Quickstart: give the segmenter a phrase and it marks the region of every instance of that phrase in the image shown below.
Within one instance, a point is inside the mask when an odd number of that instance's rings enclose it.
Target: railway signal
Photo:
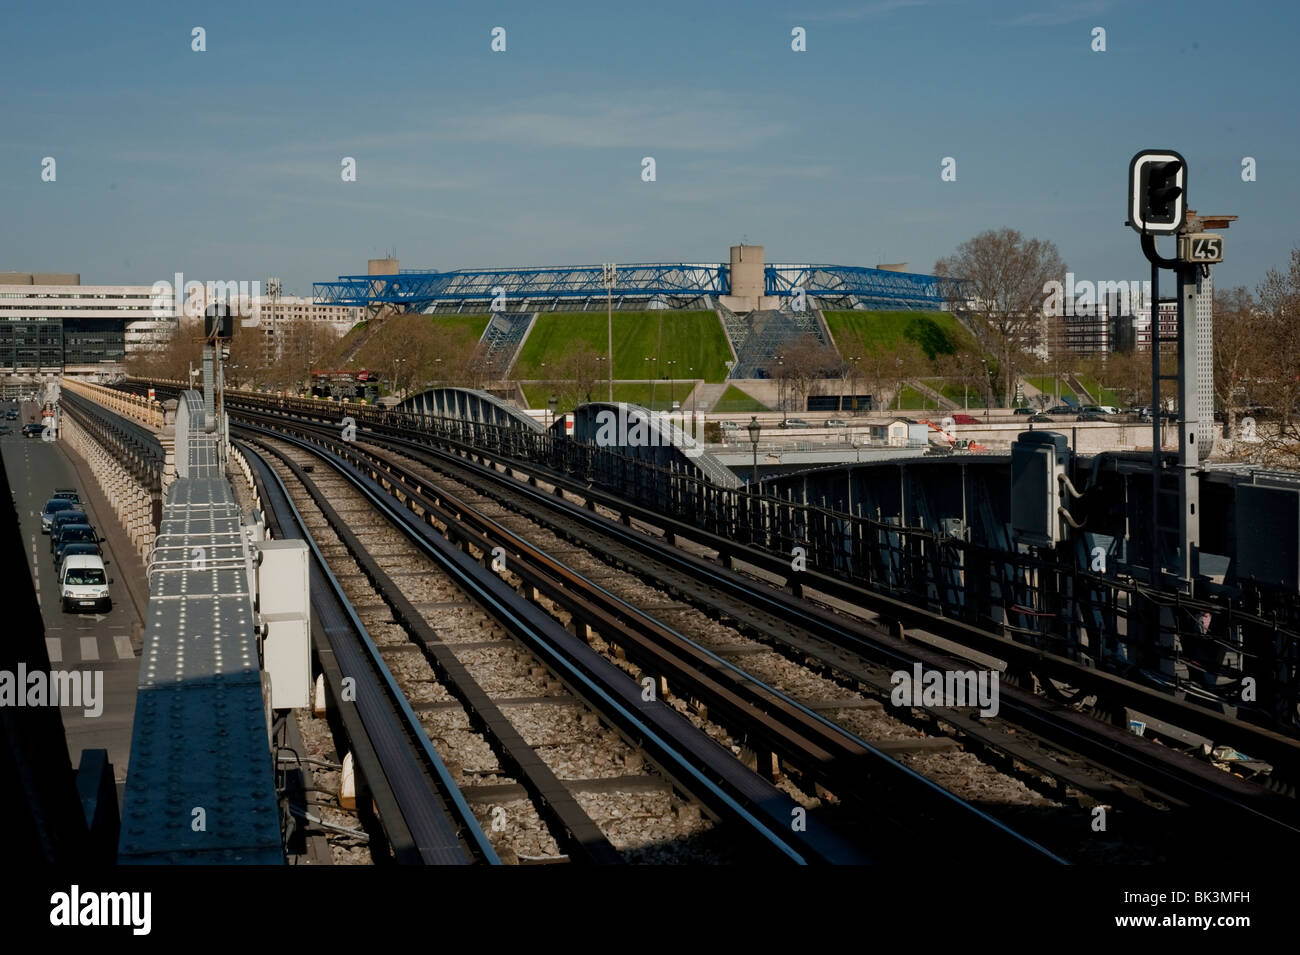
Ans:
[[[1187,166],[1182,156],[1171,150],[1143,150],[1134,156],[1130,164],[1129,189],[1129,216],[1128,225],[1141,234],[1151,235],[1174,234],[1184,226],[1187,213]]]

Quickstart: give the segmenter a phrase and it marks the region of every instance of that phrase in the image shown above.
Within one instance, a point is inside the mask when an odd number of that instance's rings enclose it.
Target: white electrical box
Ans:
[[[258,587],[259,609],[262,615],[281,613],[300,613],[306,616],[310,615],[309,572],[309,553],[306,542],[301,540],[272,540],[262,542],[257,546],[262,555],[258,568]]]
[[[268,540],[259,543],[260,559],[257,569],[259,621],[266,629],[263,645],[263,669],[271,675],[272,706],[276,709],[306,707],[311,703],[309,549],[303,540]]]
[[[310,706],[312,685],[310,662],[310,625],[308,616],[300,613],[262,614],[262,622],[267,629],[263,644],[263,668],[270,676],[272,709],[284,709]]]

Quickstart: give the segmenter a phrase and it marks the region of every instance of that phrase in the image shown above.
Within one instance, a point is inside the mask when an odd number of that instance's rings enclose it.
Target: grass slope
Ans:
[[[614,378],[625,379],[667,378],[670,372],[676,379],[699,378],[713,382],[725,381],[726,363],[732,357],[721,325],[714,312],[654,310],[639,312],[615,312],[613,316],[614,359]],[[585,344],[596,354],[605,355],[607,345],[607,318],[604,313],[543,313],[538,317],[510,376],[517,379],[539,379],[548,377],[541,364],[558,364],[576,347]]]
[[[981,349],[973,334],[950,313],[929,311],[828,311],[823,313],[837,347],[843,356],[844,343],[855,333],[869,349],[886,350],[895,348],[911,338],[928,351],[949,353],[965,349],[981,353]]]
[[[738,387],[731,385],[725,391],[712,410],[719,413],[756,413],[770,410],[767,406],[752,397]]]

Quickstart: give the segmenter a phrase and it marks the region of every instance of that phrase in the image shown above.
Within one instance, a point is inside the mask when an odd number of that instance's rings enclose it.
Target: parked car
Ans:
[[[828,428],[847,428],[848,424],[845,420],[832,418],[824,421],[824,426]]]
[[[56,542],[53,548],[53,563],[57,567],[61,560],[65,548],[69,545],[75,543],[81,544],[88,543],[100,544],[101,539],[89,524],[65,524],[60,528]]]
[[[1054,406],[1048,409],[1046,413],[1049,414],[1071,414],[1076,413],[1078,409],[1063,404]]]
[[[1084,406],[1081,413],[1087,413],[1101,415],[1113,415],[1118,413],[1114,407],[1110,406]]]
[[[1024,408],[1016,408],[1012,411],[1014,415],[1029,415],[1031,416],[1037,413],[1033,408],[1026,407]]]
[[[1054,419],[1045,414],[1037,414],[1030,418],[1031,423],[1054,423]]]
[[[980,424],[980,420],[976,417],[965,413],[956,413],[952,415],[953,423],[960,425]]]
[[[785,428],[805,428],[812,427],[808,421],[798,418],[789,418],[779,423],[778,427]]]
[[[24,437],[40,437],[43,433],[44,429],[44,425],[40,423],[30,423],[23,426],[22,433]]]
[[[52,519],[57,513],[76,509],[76,505],[72,502],[62,498],[49,498],[43,507],[41,516],[42,520],[42,533],[49,533]]]
[[[61,550],[56,563],[56,577],[61,579],[63,566],[70,557],[91,555],[103,558],[103,552],[101,544],[97,541],[93,542],[69,542]]]
[[[80,510],[75,508],[60,510],[51,517],[49,532],[50,536],[50,547],[52,553],[56,545],[59,532],[62,527],[69,524],[90,524],[88,516]]]
[[[108,587],[112,580],[107,578],[102,558],[94,555],[69,556],[64,562],[60,576],[60,593],[63,612],[89,609],[101,611],[111,610],[112,602]]]
[[[1085,412],[1076,416],[1075,420],[1078,422],[1102,422],[1107,420],[1105,415],[1101,413],[1091,412]]]

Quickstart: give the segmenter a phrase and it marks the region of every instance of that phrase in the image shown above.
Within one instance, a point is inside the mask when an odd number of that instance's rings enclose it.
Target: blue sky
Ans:
[[[197,280],[283,278],[288,291],[309,295],[312,282],[365,271],[365,260],[394,248],[406,269],[647,261],[721,261],[740,239],[767,246],[767,261],[869,264],[906,261],[919,272],[983,229],[1006,226],[1055,242],[1078,279],[1140,280],[1149,274],[1135,235],[1124,227],[1128,159],[1141,147],[1173,147],[1189,160],[1189,204],[1202,212],[1236,214],[1215,285],[1255,284],[1300,244],[1300,129],[1296,122],[1298,10],[1292,3],[1085,0],[1039,3],[927,0],[689,3],[442,4],[132,3],[9,3],[0,37],[0,270],[78,271],[86,283],[151,283],[180,271]],[[1257,159],[1257,182],[1241,181],[1243,156]],[[794,26],[807,30],[807,53],[791,52]],[[657,182],[641,181],[643,156],[656,158]],[[506,52],[489,50],[494,26],[506,28]],[[357,182],[340,179],[344,156],[356,158]],[[957,160],[957,181],[939,180],[946,155]],[[190,50],[194,26],[206,29],[206,53]],[[45,156],[56,159],[57,181],[40,181]],[[1096,26],[1106,29],[1106,53],[1089,49]]]

